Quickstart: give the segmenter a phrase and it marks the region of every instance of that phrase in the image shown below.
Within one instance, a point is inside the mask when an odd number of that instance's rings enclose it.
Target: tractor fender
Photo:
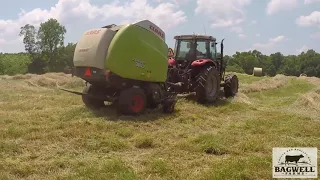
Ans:
[[[199,59],[194,61],[193,61],[191,65],[192,67],[199,66],[203,66],[209,64],[214,66],[217,67],[216,65],[217,65],[213,60],[209,59]]]

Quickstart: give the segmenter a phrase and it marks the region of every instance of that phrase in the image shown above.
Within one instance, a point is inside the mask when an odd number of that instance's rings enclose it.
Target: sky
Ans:
[[[224,51],[226,55],[231,55],[238,51],[247,51],[255,49],[260,51],[265,54],[280,52],[285,55],[292,54],[298,54],[309,49],[313,49],[320,53],[320,0],[31,0],[27,1],[21,0],[10,0],[0,6],[0,52],[14,53],[15,52],[24,52],[24,46],[22,41],[22,37],[19,36],[20,28],[26,24],[31,24],[36,26],[50,18],[54,18],[67,28],[67,32],[65,35],[65,43],[71,42],[75,43],[80,39],[83,32],[89,29],[97,28],[111,24],[118,24],[131,23],[141,20],[147,19],[158,25],[166,34],[166,42],[169,47],[174,47],[174,42],[173,36],[181,34],[205,34],[214,36],[219,43],[224,37]]]

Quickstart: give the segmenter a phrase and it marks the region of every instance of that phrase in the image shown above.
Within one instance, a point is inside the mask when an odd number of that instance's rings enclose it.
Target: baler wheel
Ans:
[[[197,82],[196,93],[197,99],[199,103],[213,103],[217,98],[219,94],[220,88],[220,78],[219,74],[217,70],[214,66],[208,66],[210,67],[206,67],[201,71],[197,77]]]
[[[82,99],[85,105],[90,108],[101,108],[105,106],[104,101],[98,98],[93,97],[93,95],[97,95],[98,89],[94,86],[90,84],[88,84],[83,90],[82,92],[87,95],[82,95]]]
[[[224,90],[225,96],[226,98],[230,97],[234,97],[238,91],[238,88],[239,84],[237,76],[234,74],[229,74],[225,77],[225,81]]]
[[[118,111],[123,114],[137,115],[142,113],[145,111],[147,103],[146,98],[146,96],[144,90],[140,88],[131,88],[123,90],[122,90],[119,97],[118,106]]]

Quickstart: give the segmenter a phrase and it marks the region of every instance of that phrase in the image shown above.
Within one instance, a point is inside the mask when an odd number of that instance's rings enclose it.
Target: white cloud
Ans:
[[[170,1],[178,5],[186,5],[187,3],[191,1],[192,0],[152,0],[155,2],[159,3],[166,2],[170,2]]]
[[[280,11],[286,11],[294,9],[298,6],[298,4],[297,0],[270,0],[268,4],[267,5],[266,11],[268,15],[271,15],[276,13]]]
[[[255,35],[258,37],[262,36],[258,33]]]
[[[132,22],[137,20],[148,19],[158,25],[164,30],[166,31],[178,25],[187,21],[187,17],[183,11],[179,10],[177,5],[169,2],[152,5],[146,0],[131,0],[128,2],[121,4],[118,1],[100,6],[92,5],[89,0],[59,0],[55,6],[45,9],[36,8],[28,12],[22,9],[17,18],[18,19],[0,20],[0,39],[4,39],[1,41],[8,41],[11,39],[16,39],[19,33],[21,27],[28,23],[36,26],[50,18],[54,18],[64,25],[68,25],[71,26],[75,24],[82,24],[86,22],[101,20],[100,21],[108,22],[114,18],[129,22]]]
[[[257,21],[256,20],[252,20],[251,24],[257,24]]]
[[[307,47],[309,46],[303,45],[301,48],[297,49],[297,51],[300,55],[300,53],[308,51],[309,48]]]
[[[261,50],[263,49],[265,49],[263,50],[268,49],[280,42],[285,40],[285,37],[283,35],[279,35],[281,36],[278,36],[274,38],[270,38],[267,43],[257,43],[253,45],[253,49]]]
[[[320,1],[320,0],[304,0],[304,4],[308,4],[319,3]]]
[[[269,41],[269,43],[273,43],[271,44],[276,43],[277,43],[286,39],[285,38],[282,34],[281,36],[278,36],[274,38],[270,38]]]
[[[242,33],[243,31],[242,27],[236,26],[235,27],[231,27],[230,30],[232,32],[238,33]]]
[[[246,35],[244,34],[239,34],[238,37],[242,39],[246,37]]]
[[[314,39],[320,39],[320,32],[318,32],[311,34],[310,37]]]
[[[197,0],[197,6],[195,10],[196,14],[202,13],[208,17],[209,17],[211,22],[212,22],[211,27],[229,27],[240,24],[241,23],[245,20],[245,16],[244,7],[247,5],[251,4],[251,0]]]
[[[312,12],[310,15],[304,16],[300,16],[300,17],[296,19],[296,24],[300,26],[319,26],[320,28],[320,11],[316,11]]]

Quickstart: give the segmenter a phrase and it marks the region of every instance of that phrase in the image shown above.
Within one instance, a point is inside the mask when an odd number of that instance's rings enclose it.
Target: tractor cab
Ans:
[[[211,36],[199,35],[181,35],[179,36],[175,36],[174,39],[176,39],[175,48],[174,53],[170,53],[171,55],[171,63],[187,63],[187,64],[191,63],[195,61],[207,60],[214,61],[217,59],[216,43],[216,39],[215,38]]]

